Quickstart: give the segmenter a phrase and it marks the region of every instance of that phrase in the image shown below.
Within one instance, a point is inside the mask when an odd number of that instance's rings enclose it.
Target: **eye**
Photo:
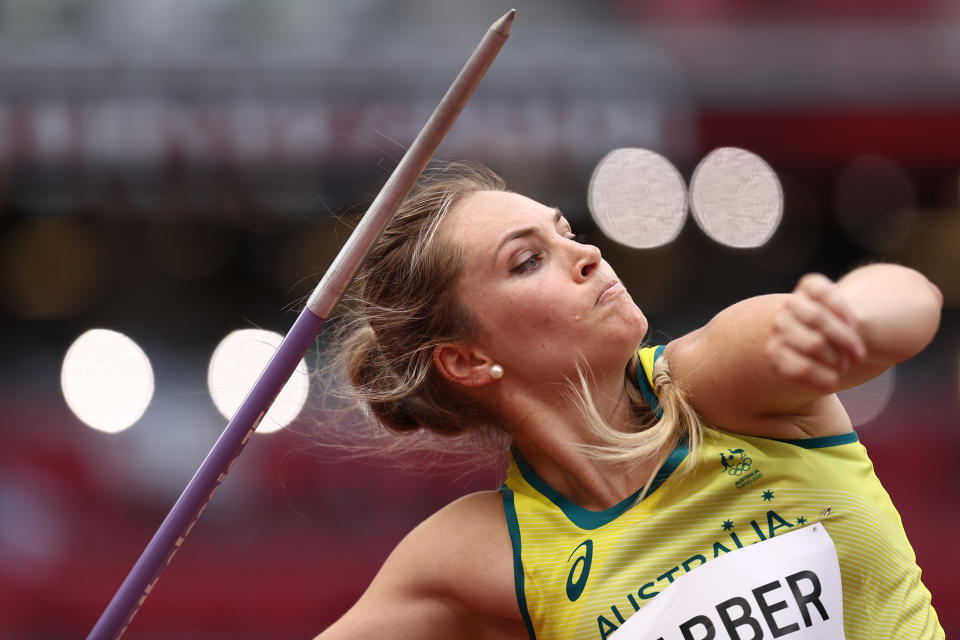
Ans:
[[[534,253],[525,260],[516,266],[510,269],[511,273],[522,275],[533,271],[538,267],[542,260],[542,253]]]

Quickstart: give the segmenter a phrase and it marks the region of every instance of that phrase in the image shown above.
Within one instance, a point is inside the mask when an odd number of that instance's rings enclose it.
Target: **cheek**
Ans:
[[[530,286],[524,287],[510,298],[508,317],[503,318],[508,328],[522,331],[526,329],[537,331],[560,329],[563,325],[578,322],[581,315],[575,300],[564,299],[564,291],[553,286],[545,278],[538,281],[531,280]]]
[[[555,310],[549,303],[550,299],[543,296],[531,295],[515,300],[499,300],[488,308],[486,315],[489,319],[488,327],[491,335],[507,335],[520,337],[531,334],[555,329],[558,323]]]
[[[476,301],[476,314],[482,333],[490,343],[495,345],[500,353],[523,353],[530,354],[543,348],[549,336],[553,336],[563,331],[561,319],[557,314],[557,301],[540,287],[508,292],[492,293]]]

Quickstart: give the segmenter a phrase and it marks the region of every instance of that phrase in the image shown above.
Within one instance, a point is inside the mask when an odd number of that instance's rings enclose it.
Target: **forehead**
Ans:
[[[479,191],[469,195],[460,201],[449,213],[447,223],[454,237],[481,235],[490,237],[493,242],[499,234],[513,230],[518,226],[535,224],[552,220],[557,210],[525,196],[511,192],[489,191]]]

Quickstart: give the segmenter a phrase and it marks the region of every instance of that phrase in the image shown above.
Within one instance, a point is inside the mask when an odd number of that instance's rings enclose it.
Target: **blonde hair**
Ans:
[[[484,166],[471,163],[456,163],[429,169],[407,197],[358,272],[351,301],[332,354],[334,367],[344,371],[350,386],[348,391],[353,403],[393,434],[421,436],[400,444],[398,439],[385,448],[381,438],[368,452],[386,451],[392,454],[425,447],[443,451],[450,441],[422,438],[424,430],[442,436],[466,436],[471,443],[495,444],[496,451],[479,451],[500,460],[503,444],[509,441],[495,412],[439,373],[433,363],[433,348],[442,343],[459,343],[475,336],[478,324],[457,298],[455,285],[463,269],[458,245],[441,233],[441,223],[452,209],[467,196],[479,191],[507,191],[503,180]],[[586,374],[569,383],[570,398],[602,445],[589,447],[591,455],[616,463],[627,463],[667,453],[682,439],[694,447],[700,442],[699,421],[680,389],[671,382],[667,363],[661,358],[654,372],[654,384],[664,410],[664,417],[656,420],[634,384],[627,384],[636,417],[636,430],[625,434],[613,428],[596,412]],[[627,367],[627,376],[636,378],[636,356]]]
[[[473,336],[477,328],[473,317],[458,300],[454,286],[460,274],[462,261],[457,244],[442,237],[441,224],[449,211],[468,195],[480,191],[505,191],[502,178],[481,165],[463,162],[430,168],[402,204],[358,272],[348,306],[331,354],[333,368],[344,372],[349,383],[348,400],[392,433],[412,437],[387,441],[374,435],[370,448],[359,443],[352,449],[361,453],[403,454],[422,449],[447,450],[455,448],[450,440],[424,437],[423,430],[439,436],[465,436],[460,449],[484,449],[491,439],[502,442],[504,433],[487,407],[444,378],[433,364],[433,350],[438,344],[461,342]]]
[[[643,499],[653,480],[672,451],[681,443],[688,447],[688,458],[691,462],[697,459],[706,425],[691,403],[681,384],[673,382],[667,358],[663,356],[656,360],[652,373],[653,389],[657,397],[660,411],[658,415],[648,404],[640,390],[637,376],[647,375],[639,366],[639,358],[635,355],[626,368],[626,376],[630,383],[625,384],[634,419],[631,430],[621,431],[614,428],[599,414],[591,396],[588,375],[582,367],[578,367],[578,382],[570,384],[571,396],[574,404],[579,410],[587,428],[602,445],[583,444],[582,448],[595,459],[625,467],[654,458],[657,462],[638,497],[638,501]],[[694,468],[693,463],[682,467],[684,476]]]

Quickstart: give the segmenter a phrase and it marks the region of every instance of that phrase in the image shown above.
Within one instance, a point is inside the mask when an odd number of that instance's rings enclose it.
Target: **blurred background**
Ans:
[[[940,286],[947,299],[940,334],[926,352],[870,386],[843,394],[879,475],[898,506],[946,631],[960,633],[957,460],[960,446],[960,4],[946,0],[816,0],[805,2],[726,0],[519,0],[513,4],[370,0],[6,0],[0,3],[0,606],[0,639],[84,638],[226,423],[207,390],[212,353],[224,337],[238,329],[284,331],[489,24],[513,5],[519,10],[512,36],[439,152],[438,159],[480,159],[502,174],[513,189],[562,208],[621,274],[661,342],[699,326],[723,306],[752,294],[790,290],[801,274],[815,269],[834,277],[867,260],[891,260],[919,268]],[[498,473],[411,472],[379,460],[356,461],[318,451],[327,418],[320,380],[298,373],[310,397],[291,426],[253,439],[131,626],[125,638],[306,638],[323,629],[353,602],[396,542],[426,515],[467,491],[498,486]],[[763,156],[779,175],[785,198],[783,221],[770,242],[759,249],[735,250],[711,241],[689,220],[674,243],[645,252],[605,241],[590,223],[586,205],[588,181],[600,158],[617,147],[645,147],[666,156],[687,180],[700,159],[719,146],[743,147]],[[90,398],[91,365],[64,366],[67,349],[90,328],[128,335],[127,353],[145,382],[125,373],[100,394],[121,404],[143,390],[126,423],[93,430],[80,417],[102,409],[69,407],[60,375]],[[312,350],[305,367],[323,364]]]

